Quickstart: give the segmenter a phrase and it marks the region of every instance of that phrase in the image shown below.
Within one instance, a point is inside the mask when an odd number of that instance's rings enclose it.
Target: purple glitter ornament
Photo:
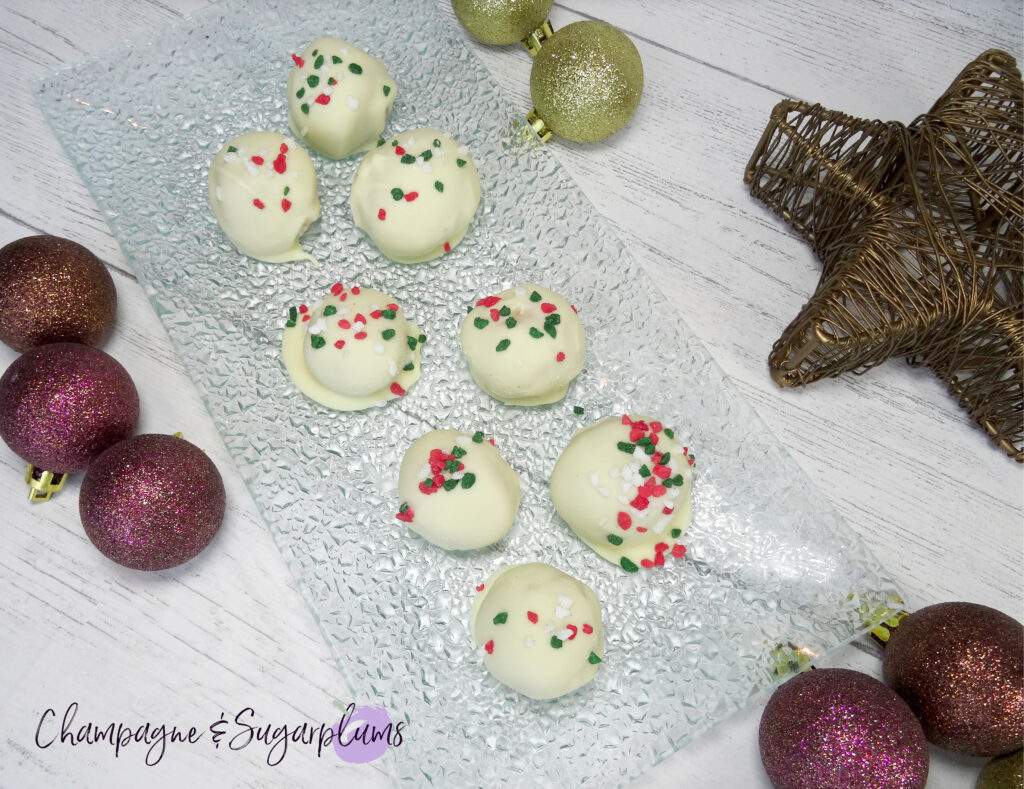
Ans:
[[[883,672],[886,682],[907,701],[922,722],[927,738],[940,747],[970,756],[997,756],[1020,749],[1024,743],[1024,626],[1013,618],[994,609],[977,604],[955,602],[929,606],[911,614],[894,629],[885,650]]]
[[[0,437],[18,455],[40,470],[68,473],[83,469],[105,449],[131,435],[139,416],[139,397],[131,377],[117,361],[100,350],[76,343],[54,343],[31,350],[15,360],[0,379]]]
[[[923,789],[928,773],[928,747],[921,726],[906,702],[880,681],[861,673],[844,669],[820,669],[799,675],[778,688],[768,703],[761,718],[759,739],[762,762],[775,789]]]
[[[186,440],[170,435],[147,434],[138,436],[111,447],[91,465],[82,484],[79,500],[80,515],[86,534],[103,554],[119,564],[133,569],[150,571],[168,569],[190,560],[206,547],[219,529],[225,510],[225,490],[218,469],[201,450]]]

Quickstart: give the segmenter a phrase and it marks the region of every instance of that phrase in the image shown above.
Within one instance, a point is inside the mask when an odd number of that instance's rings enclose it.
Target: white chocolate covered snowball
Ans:
[[[690,523],[693,455],[676,437],[673,431],[655,420],[628,415],[607,418],[577,431],[555,465],[550,480],[550,489],[554,505],[559,514],[582,540],[604,558],[630,572],[664,565],[667,555],[681,559],[686,549],[679,540]]]
[[[459,338],[472,375],[479,387],[493,397],[512,405],[537,405],[555,402],[563,398],[570,383],[582,369],[585,350],[585,340],[582,326],[573,307],[557,294],[538,285],[525,284],[479,300],[463,321]]]
[[[498,541],[508,533],[516,516],[520,499],[520,485],[515,472],[480,431],[472,435],[453,430],[434,430],[418,438],[407,451],[400,467],[398,487],[401,504],[397,518],[431,543],[450,550],[478,549]]]
[[[283,361],[290,376],[302,392],[323,405],[342,411],[361,410],[401,396],[418,380],[420,373],[419,361],[420,349],[426,338],[415,325],[407,320],[400,306],[390,297],[376,290],[335,284],[327,297],[311,310],[306,304],[290,308],[282,343]]]
[[[246,255],[267,262],[284,262],[311,257],[299,247],[298,238],[320,215],[320,204],[317,194],[316,174],[310,156],[293,140],[274,132],[249,132],[232,140],[220,150],[211,163],[208,176],[208,198],[215,217],[229,239]]]
[[[315,150],[331,158],[339,159],[371,148],[380,136],[395,99],[395,83],[381,60],[340,39],[321,37],[312,42],[301,55],[291,55],[295,65],[289,73],[287,88],[289,125],[293,132]]]
[[[593,591],[585,584],[547,564],[531,563],[508,567],[496,572],[478,588],[471,615],[471,632],[489,672],[502,683],[533,699],[552,699],[573,691],[593,679],[605,652],[600,605]]]
[[[365,231],[384,255],[398,262],[417,263],[433,259],[453,248],[464,236],[476,212],[480,199],[480,185],[476,168],[466,148],[442,132],[431,128],[417,128],[386,141],[379,139],[377,147],[362,159],[356,172],[351,191],[351,208],[355,225]]]

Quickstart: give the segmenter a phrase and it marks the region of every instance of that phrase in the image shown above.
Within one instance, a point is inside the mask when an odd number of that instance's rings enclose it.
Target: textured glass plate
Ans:
[[[896,593],[894,584],[765,428],[548,151],[527,144],[517,115],[436,4],[377,0],[358,4],[250,3],[216,7],[138,43],[49,74],[39,87],[42,106],[130,259],[219,427],[358,701],[379,703],[409,722],[405,743],[385,758],[400,781],[444,785],[624,784],[773,685],[773,649],[783,643],[824,654],[866,629],[864,615]],[[404,266],[384,260],[351,222],[347,191],[358,160],[334,162],[315,155],[324,214],[303,239],[317,261],[273,266],[249,260],[227,243],[206,206],[206,173],[211,156],[232,136],[256,129],[287,131],[284,90],[291,54],[322,33],[338,35],[383,58],[400,88],[387,133],[433,124],[468,144],[480,170],[484,199],[467,239],[436,265]],[[546,484],[557,455],[580,425],[628,410],[655,415],[676,430],[697,454],[694,513],[686,559],[630,576],[584,547],[553,512]],[[467,621],[475,586],[501,565],[526,561],[548,561],[589,583],[603,603],[607,654],[594,683],[556,702],[531,702],[497,683],[485,671],[470,639]],[[331,412],[300,395],[284,373],[278,348],[288,305],[317,301],[333,281],[376,287],[396,297],[428,335],[421,381],[402,399],[362,413]],[[544,283],[577,305],[589,339],[585,369],[563,403],[534,409],[503,407],[474,387],[456,341],[465,305],[523,280]],[[518,472],[525,496],[512,534],[491,549],[451,554],[411,536],[395,518],[397,466],[407,445],[425,430],[445,426],[486,431]]]

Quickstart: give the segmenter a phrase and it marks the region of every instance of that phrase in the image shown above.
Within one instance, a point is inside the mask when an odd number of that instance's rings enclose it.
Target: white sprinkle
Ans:
[[[223,161],[228,162],[234,161],[239,156],[234,152],[226,152],[223,156]]]
[[[418,477],[424,479],[431,476],[431,469],[429,463],[423,466],[420,471]]]
[[[293,148],[296,144],[294,140],[290,138],[284,137],[283,142],[289,149]]]
[[[461,471],[453,473],[452,478],[457,480],[461,480],[465,474],[465,471]]]
[[[554,625],[553,625],[549,623],[545,625],[544,630],[547,633],[553,632],[555,629]]]
[[[468,446],[472,444],[472,439],[469,435],[460,434],[455,439],[456,443],[462,446]]]
[[[426,162],[422,162],[421,165],[423,172],[428,173],[432,173],[432,168],[430,164]]]
[[[567,641],[572,634],[572,631],[566,628],[556,634],[560,641]]]
[[[571,608],[573,604],[573,600],[569,596],[562,595],[557,598],[557,604],[566,608]]]
[[[600,494],[605,497],[610,497],[610,492],[607,488],[603,487],[598,487],[597,489]]]
[[[459,154],[465,155],[469,155],[469,150],[467,146],[465,145],[460,145],[457,150]]]
[[[326,328],[326,324],[325,320],[321,317],[309,325],[307,331],[311,334],[319,334],[323,332]]]
[[[527,637],[524,640],[524,645],[528,648],[532,648],[534,644],[533,638]]]
[[[622,472],[617,468],[613,468],[608,471],[609,475],[613,478],[618,478]]]
[[[349,51],[345,48],[340,48],[339,50],[339,54],[343,57],[347,57],[349,53]]]
[[[624,505],[628,505],[630,500],[624,496],[620,496],[618,500]],[[623,489],[627,490],[630,488],[626,487]]]
[[[267,153],[266,149],[260,149],[257,155],[261,157],[266,157]]]
[[[665,515],[660,519],[655,524],[652,528],[652,531],[659,534],[663,532],[664,530],[673,519],[673,515],[669,514],[670,515]]]
[[[349,107],[354,110],[358,109],[359,105],[359,100],[355,97],[350,95],[346,97],[346,102]]]
[[[482,659],[484,659],[486,652],[484,646],[479,646],[476,651],[478,656]]]
[[[215,187],[215,195],[218,202],[223,202],[222,190],[220,186]]]
[[[415,144],[415,139],[413,136],[409,136],[405,144],[410,147],[414,146]]]
[[[337,309],[337,314],[343,316],[347,315],[351,313],[351,309],[347,307],[338,306]]]
[[[250,161],[245,161],[244,164],[247,171],[251,176],[255,177],[259,175],[259,170],[257,166]]]
[[[389,375],[392,377],[396,376],[398,370],[397,365],[393,360],[389,364]]]
[[[513,290],[515,295],[522,298],[526,296],[526,292],[524,288],[517,287]]]
[[[570,612],[568,608],[564,608],[558,605],[555,609],[555,614],[556,618],[565,618],[569,616]]]
[[[353,327],[358,331],[364,329],[366,325],[364,321],[357,320],[353,322]]]
[[[385,353],[385,349],[383,344],[379,342],[375,342],[373,348],[374,352],[379,355],[383,355]]]
[[[590,484],[595,487],[598,485],[599,479],[597,472],[592,472],[589,477]]]
[[[669,489],[666,495],[669,499],[674,499],[678,497],[680,493],[680,489],[674,487]]]
[[[640,446],[636,446],[633,453],[633,457],[642,464],[647,463],[648,457]]]
[[[334,89],[331,87],[325,87],[322,92],[325,94],[323,95],[331,96],[333,93]]]
[[[671,512],[674,511],[674,505],[670,503],[663,507]]]
[[[297,170],[298,169],[294,169],[290,171],[289,170],[290,176],[291,178],[296,180],[299,178],[299,174]]]

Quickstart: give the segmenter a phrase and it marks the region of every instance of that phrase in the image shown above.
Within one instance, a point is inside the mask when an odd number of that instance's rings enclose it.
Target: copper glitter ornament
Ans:
[[[16,240],[0,249],[0,340],[20,352],[53,342],[76,342],[91,345],[98,343],[109,333],[114,321],[117,300],[114,284],[104,264],[89,250],[73,241],[55,236],[39,235]]]
[[[0,438],[18,455],[38,469],[62,473],[82,470],[109,446],[130,436],[139,417],[139,397],[131,377],[117,361],[100,350],[76,343],[52,343],[29,351],[14,361],[0,379]]]
[[[1024,744],[1024,626],[1009,616],[985,606],[968,603],[945,603],[924,608],[910,615],[894,629],[885,649],[883,667],[885,681],[905,699],[921,720],[928,739],[940,747],[970,756],[996,756],[1019,750]]]
[[[220,527],[225,510],[225,491],[222,479],[215,465],[198,447],[177,436],[147,434],[135,437],[110,447],[90,467],[82,484],[79,500],[80,515],[85,532],[96,547],[114,562],[133,569],[153,571],[174,567],[192,559],[208,545]]]
[[[861,673],[844,669],[820,669],[796,676],[777,689],[762,714],[759,735],[761,760],[775,789],[922,789],[927,781],[929,759],[927,744],[920,724],[906,703],[880,681]]]
[[[499,45],[513,44],[524,40],[545,23],[553,5],[553,0],[452,0],[452,7],[461,24],[474,36],[485,43]]]
[[[600,21],[579,21],[559,29],[545,42],[535,58],[531,72],[530,85],[534,109],[527,118],[542,139],[547,139],[551,133],[579,142],[598,141],[620,130],[634,114],[641,99],[644,81],[642,60],[633,42],[617,28]]]

